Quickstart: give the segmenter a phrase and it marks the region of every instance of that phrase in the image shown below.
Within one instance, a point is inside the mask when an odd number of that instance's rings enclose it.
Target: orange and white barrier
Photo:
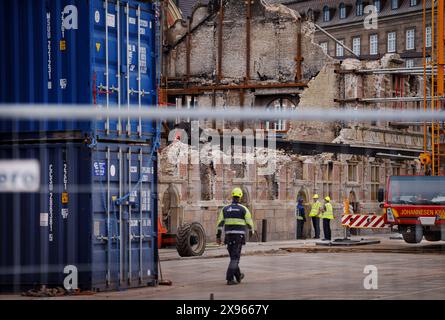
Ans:
[[[342,215],[342,225],[351,228],[384,228],[386,227],[384,219],[384,216],[371,215],[349,214],[346,214]]]

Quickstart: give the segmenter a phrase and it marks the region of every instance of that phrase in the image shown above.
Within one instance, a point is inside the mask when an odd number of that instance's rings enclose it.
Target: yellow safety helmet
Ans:
[[[318,193],[317,195],[316,193],[313,197],[313,199],[318,199],[319,197]]]
[[[332,201],[330,200],[332,199],[328,196],[327,196],[323,199],[326,200],[328,202]]]
[[[427,165],[431,163],[431,156],[427,153],[423,153],[421,154],[420,154],[419,158],[421,162],[423,165]]]
[[[239,188],[234,188],[232,191],[232,197],[237,197],[242,198],[243,194],[242,190]]]

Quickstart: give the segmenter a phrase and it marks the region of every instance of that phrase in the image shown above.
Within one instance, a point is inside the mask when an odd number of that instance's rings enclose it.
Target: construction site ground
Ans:
[[[380,244],[348,247],[320,246],[316,244],[319,240],[299,240],[261,243],[257,242],[250,242],[244,247],[240,265],[241,269],[246,275],[242,283],[234,286],[226,286],[225,273],[229,261],[226,247],[209,244],[203,256],[180,258],[175,249],[161,249],[160,255],[163,278],[173,281],[171,286],[148,287],[114,292],[103,292],[90,295],[67,296],[54,298],[23,297],[19,295],[0,295],[0,299],[165,299],[207,300],[213,294],[214,299],[361,299],[445,299],[445,241],[429,242],[424,240],[419,244],[408,244],[400,239],[391,239],[395,234],[366,236],[362,238],[380,240]],[[370,279],[364,269],[376,267],[377,277],[373,281],[374,289],[365,288]]]

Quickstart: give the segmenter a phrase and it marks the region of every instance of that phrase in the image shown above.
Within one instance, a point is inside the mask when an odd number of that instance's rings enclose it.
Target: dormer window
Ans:
[[[362,16],[363,14],[363,2],[362,0],[358,0],[356,3],[356,15],[358,16]]]
[[[377,12],[381,12],[381,1],[379,0],[374,0],[374,5],[376,9]]]
[[[341,3],[339,7],[339,15],[340,19],[345,19],[346,17],[346,7],[344,3]]]
[[[330,20],[330,10],[328,6],[324,6],[323,11],[323,21],[325,22],[329,22]]]

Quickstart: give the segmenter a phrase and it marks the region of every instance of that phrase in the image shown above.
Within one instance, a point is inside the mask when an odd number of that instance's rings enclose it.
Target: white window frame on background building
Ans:
[[[410,29],[406,30],[406,50],[414,50],[415,48],[415,29]]]
[[[406,64],[406,68],[413,68],[414,66],[414,59],[406,59],[405,64]]]
[[[360,36],[357,36],[352,38],[352,49],[355,55],[360,56],[361,54],[361,40]]]
[[[417,0],[410,0],[410,6],[412,6],[410,7],[417,6],[418,2]]]
[[[324,41],[326,42],[320,42],[319,44],[322,49],[326,55],[327,53],[328,55],[328,42]]]
[[[388,53],[392,53],[396,52],[396,47],[397,35],[395,31],[391,32],[390,31],[387,35],[387,51]]]
[[[371,36],[370,34],[369,41],[370,44],[369,49],[370,55],[377,55],[378,53],[378,34],[372,34]]]
[[[336,57],[343,57],[344,55],[344,47],[342,46],[338,43],[336,43]],[[344,44],[344,40],[340,40],[338,41],[342,44]]]
[[[399,8],[399,0],[391,0],[391,9],[394,10]]]
[[[268,110],[279,111],[292,110],[296,110],[296,105],[289,99],[285,97],[281,97],[283,98],[278,98],[272,101],[267,107]],[[264,124],[264,128],[266,131],[270,130],[274,130],[278,132],[286,132],[289,128],[289,122],[284,119],[279,119],[274,121],[267,121],[263,122]]]
[[[428,48],[432,47],[432,30],[431,26],[427,26],[425,30],[425,44],[427,48]]]

